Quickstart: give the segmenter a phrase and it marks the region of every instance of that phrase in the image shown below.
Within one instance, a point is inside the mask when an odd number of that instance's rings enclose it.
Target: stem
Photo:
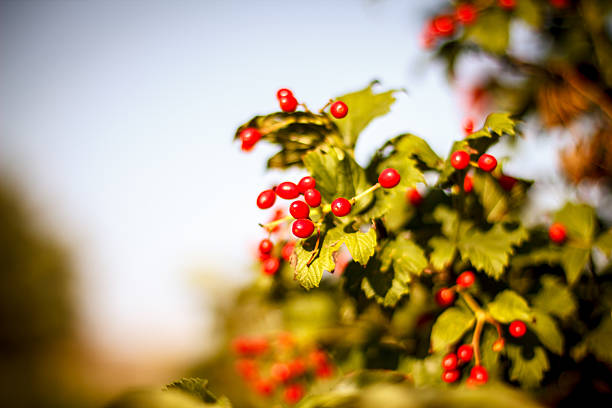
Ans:
[[[494,319],[491,316],[487,315],[486,317],[486,321],[491,324],[495,326],[496,329],[498,334],[498,338],[503,338],[502,330],[501,329],[501,325]]]
[[[374,185],[353,197],[353,198],[348,201],[350,201],[352,205],[359,199],[373,192],[382,186],[378,183],[374,184]]]
[[[310,266],[314,259],[317,253],[318,247],[319,249],[320,237],[320,228],[317,228],[317,238],[314,250],[312,255],[310,259],[308,260],[307,265],[308,266]]]
[[[266,224],[259,224],[261,227],[271,232],[273,228],[282,223],[292,220],[294,218],[290,215],[284,217],[270,222]]]
[[[319,110],[319,114],[322,114],[326,108],[332,104],[334,100],[332,99],[331,99]]]
[[[484,327],[485,319],[484,315],[480,314],[477,318],[476,326],[473,335],[472,342],[472,346],[474,350],[475,360],[475,365],[480,365],[480,345],[479,345],[483,327]]]
[[[482,309],[470,294],[462,291],[457,290],[459,291],[457,291],[475,315],[477,316],[484,313],[483,309]]]

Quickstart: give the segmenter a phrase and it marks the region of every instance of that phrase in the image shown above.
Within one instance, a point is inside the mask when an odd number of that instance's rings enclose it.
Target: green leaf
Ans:
[[[432,252],[430,254],[430,261],[433,267],[437,270],[442,270],[449,266],[455,254],[457,249],[456,244],[447,239],[443,237],[432,237],[428,243],[428,246],[432,248]]]
[[[594,354],[596,358],[609,364],[612,364],[612,317],[609,310],[603,317],[601,322],[597,328],[586,336],[585,341],[588,349]]]
[[[324,145],[313,151],[311,151],[303,157],[304,164],[310,173],[317,181],[317,188],[326,202],[331,202],[334,198],[343,197],[349,199],[370,187],[366,177],[364,169],[346,152],[340,149]],[[355,204],[353,211],[358,211],[358,209],[366,206],[371,200],[371,194],[360,200]]]
[[[366,265],[370,257],[374,255],[376,246],[376,233],[374,228],[370,228],[367,233],[360,232],[344,233],[338,237],[334,245],[339,248],[340,244],[344,243],[351,254],[352,259],[364,266]]]
[[[443,356],[443,354],[434,354],[421,359],[412,357],[408,357],[402,360],[398,368],[398,371],[408,374],[416,387],[420,387],[430,385],[439,385],[442,383],[440,373],[440,368]]]
[[[510,117],[512,115],[507,112],[498,112],[489,114],[486,119],[482,129],[479,131],[468,136],[468,140],[486,136],[482,131],[488,132],[488,137],[493,137],[493,133],[499,136],[506,134],[512,136],[516,136],[516,121]]]
[[[474,325],[475,319],[474,315],[469,311],[460,309],[456,307],[451,307],[444,311],[437,319],[432,328],[431,337],[431,345],[434,352],[440,351],[445,352],[449,346],[455,343]]]
[[[578,248],[570,245],[566,245],[561,256],[561,264],[566,274],[566,278],[569,285],[573,285],[577,281],[589,260],[591,251],[590,249]]]
[[[521,226],[513,230],[507,230],[502,224],[497,223],[490,230],[483,232],[475,228],[469,229],[461,233],[458,246],[463,261],[468,261],[476,268],[483,271],[488,275],[496,279],[500,278],[509,261],[509,256],[515,252],[513,247],[518,245],[528,238],[528,231]]]
[[[474,24],[466,27],[466,37],[474,42],[486,51],[502,55],[505,51],[509,41],[509,15],[502,10],[496,9],[491,9],[493,10],[482,13]]]
[[[334,246],[330,246],[327,234],[317,255],[317,250],[307,250],[303,248],[303,241],[297,243],[292,256],[291,263],[294,269],[294,279],[298,281],[305,289],[310,289],[314,287],[318,287],[323,275],[324,270],[330,272],[334,270],[335,266],[332,254],[338,249]],[[307,264],[311,258],[315,255],[314,259],[310,265]]]
[[[592,243],[594,235],[596,222],[596,215],[593,208],[585,204],[576,204],[567,202],[562,209],[555,214],[554,221],[563,224],[567,230],[569,244],[573,241],[578,241],[581,247],[590,247]]]
[[[473,177],[474,183],[474,189],[483,207],[487,222],[492,223],[503,220],[506,216],[509,210],[508,197],[502,188],[494,177],[488,173],[476,172]]]
[[[542,287],[531,303],[536,308],[565,320],[574,316],[577,310],[577,302],[572,291],[556,277],[551,275],[545,275],[540,279]]]
[[[540,28],[542,24],[542,16],[543,14],[539,4],[538,4],[532,0],[522,0],[517,2],[516,9],[516,15],[522,19],[528,24],[536,28]]]
[[[596,241],[595,246],[603,252],[606,257],[610,257],[612,254],[612,229],[609,229],[598,236]]]
[[[527,322],[533,320],[533,313],[525,299],[512,290],[505,290],[497,295],[494,300],[488,304],[489,313],[498,321],[502,323],[509,323],[514,320],[521,320]]]
[[[353,149],[361,132],[365,129],[372,120],[389,112],[392,104],[397,100],[393,95],[398,90],[391,90],[379,93],[374,93],[373,88],[374,82],[364,89],[335,98],[347,104],[349,110],[347,116],[342,119],[333,119],[339,130],[345,145],[348,149]]]
[[[544,312],[536,309],[534,312],[534,320],[526,322],[535,333],[542,344],[548,349],[554,353],[560,355],[563,353],[564,343],[564,339],[554,319]]]
[[[498,338],[497,332],[491,325],[486,325],[482,333],[480,348],[482,355],[482,365],[489,371],[489,377],[499,376],[502,369],[500,365],[500,358],[503,352],[493,351],[493,345]]]
[[[184,378],[178,381],[172,383],[166,386],[165,390],[173,391],[174,390],[188,394],[203,402],[209,407],[212,403],[215,407],[224,408],[232,408],[228,398],[215,396],[208,388],[208,380],[203,379],[195,377],[197,378]]]
[[[510,380],[517,381],[525,388],[533,388],[538,386],[542,380],[545,372],[549,370],[549,362],[545,350],[541,347],[535,347],[533,350],[533,356],[529,358],[523,355],[522,347],[514,344],[506,344],[506,353],[512,362],[512,366],[510,370]]]
[[[393,146],[394,151],[390,154],[396,154],[402,157],[416,159],[428,169],[438,169],[443,164],[443,160],[437,155],[425,140],[417,136],[410,134],[402,134],[385,143],[382,148],[377,151],[377,156],[381,155],[391,146]]]

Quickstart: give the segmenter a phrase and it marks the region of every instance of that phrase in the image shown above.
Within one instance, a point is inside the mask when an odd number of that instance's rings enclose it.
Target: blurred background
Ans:
[[[383,140],[406,130],[426,138],[437,152],[445,155],[453,139],[463,136],[462,84],[448,85],[443,66],[430,60],[430,55],[419,47],[419,36],[426,17],[444,1],[361,0],[290,2],[284,1],[0,0],[0,210],[1,268],[0,321],[2,401],[22,401],[23,406],[96,406],[126,387],[168,382],[181,374],[192,361],[211,355],[222,339],[217,306],[231,300],[236,290],[254,278],[251,266],[262,218],[254,203],[261,189],[299,174],[264,173],[265,159],[274,148],[261,145],[246,155],[232,139],[236,127],[256,114],[277,110],[276,89],[290,87],[299,100],[318,110],[329,98],[358,89],[377,78],[386,87],[405,88],[389,116],[369,126],[356,151],[363,162]],[[556,148],[561,138],[528,139],[518,155],[525,161],[504,165],[517,176],[551,181],[558,177]],[[543,207],[557,208],[559,192],[540,195]],[[477,76],[469,62],[463,70]]]

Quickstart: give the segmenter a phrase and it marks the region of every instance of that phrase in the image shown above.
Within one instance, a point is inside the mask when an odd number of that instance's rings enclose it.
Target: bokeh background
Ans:
[[[124,388],[172,380],[193,361],[211,355],[221,340],[215,305],[230,301],[235,290],[254,277],[251,264],[262,218],[255,205],[255,198],[264,187],[299,174],[264,173],[264,160],[274,148],[262,145],[246,155],[232,139],[236,127],[256,114],[278,110],[275,93],[280,86],[292,89],[299,100],[318,110],[329,98],[361,88],[375,78],[387,87],[404,88],[390,115],[368,127],[356,152],[362,161],[389,136],[408,131],[426,138],[439,153],[446,153],[452,140],[461,136],[466,84],[448,85],[443,68],[419,47],[419,34],[426,17],[441,1],[345,0],[341,1],[71,0],[0,0],[0,159],[1,315],[2,356],[0,398],[21,400],[25,406],[37,406],[42,399],[50,406],[88,406],[103,403]],[[561,137],[538,139],[528,132],[517,161],[504,164],[516,176],[548,181],[558,178],[556,153]],[[556,208],[561,190],[539,194],[540,206]],[[477,65],[465,60],[462,67],[466,78],[478,77]]]

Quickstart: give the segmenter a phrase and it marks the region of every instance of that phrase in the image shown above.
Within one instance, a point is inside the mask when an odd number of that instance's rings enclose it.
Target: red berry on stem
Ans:
[[[548,233],[549,233],[549,237],[554,243],[559,244],[563,243],[566,239],[567,238],[567,234],[566,229],[564,225],[560,223],[553,223],[550,227]]]
[[[497,161],[494,156],[487,154],[482,154],[478,160],[478,164],[479,168],[483,170],[483,171],[490,172],[495,169],[497,165]]]
[[[488,373],[486,369],[482,366],[478,365],[475,365],[471,370],[470,375],[470,379],[471,377],[474,381],[476,385],[480,385],[485,384],[488,380]]]
[[[328,364],[328,360],[327,355],[324,351],[320,350],[313,350],[309,355],[309,359],[311,364],[317,366],[325,364]]]
[[[392,188],[399,184],[401,178],[399,173],[395,169],[391,168],[387,168],[382,171],[379,176],[378,181],[383,188]]]
[[[460,150],[453,153],[450,158],[451,164],[455,169],[460,170],[464,169],[469,166],[470,161],[470,157],[468,153],[462,150]]]
[[[443,369],[446,370],[453,370],[457,368],[458,362],[457,355],[453,353],[450,353],[445,356],[444,357],[441,364]]]
[[[468,288],[469,287],[474,283],[475,279],[474,273],[471,271],[465,271],[459,275],[456,281],[457,285],[458,285],[464,288]]]
[[[337,101],[331,104],[330,111],[331,113],[334,118],[339,119],[343,118],[347,115],[348,111],[348,107],[347,106],[344,102],[340,101]]]
[[[304,219],[308,218],[310,210],[309,206],[303,201],[299,200],[292,202],[289,208],[289,211],[292,216],[297,219]]]
[[[273,393],[274,389],[274,385],[271,380],[265,379],[261,379],[257,381],[256,381],[254,385],[255,391],[259,394],[263,396],[269,396]]]
[[[456,19],[465,25],[469,25],[475,21],[477,16],[477,9],[471,4],[465,3],[458,6],[455,12]]]
[[[281,251],[281,255],[284,260],[288,262],[289,261],[295,247],[295,241],[288,241],[283,247]]]
[[[331,376],[333,372],[333,369],[331,365],[332,364],[326,363],[322,364],[318,364],[315,370],[315,375],[319,378],[327,378]]]
[[[492,350],[496,352],[502,351],[505,345],[505,342],[504,338],[499,338],[493,343],[492,348]]]
[[[279,382],[283,382],[287,381],[290,377],[291,373],[290,369],[288,365],[284,363],[276,363],[271,366],[270,370],[270,374],[273,379]]]
[[[445,15],[436,17],[433,21],[433,24],[437,33],[441,36],[449,36],[453,34],[454,30],[454,23],[452,17]]]
[[[259,194],[258,198],[257,199],[257,206],[261,209],[266,209],[271,207],[274,205],[276,197],[274,190],[268,189],[270,190],[265,190]]]
[[[298,183],[298,189],[300,193],[304,194],[307,190],[315,188],[316,182],[314,178],[309,176],[304,176]]]
[[[315,208],[319,206],[321,203],[321,195],[319,191],[313,188],[309,189],[304,192],[304,198],[306,202],[311,208]]]
[[[290,404],[294,404],[300,401],[304,394],[304,387],[299,384],[290,384],[285,390],[284,395],[284,399],[286,403]]]
[[[272,250],[274,246],[271,240],[267,239],[263,239],[260,243],[259,245],[259,249],[260,253],[265,254],[269,254]]]
[[[235,367],[237,372],[246,380],[252,380],[258,377],[258,370],[257,365],[255,361],[251,359],[240,359],[236,361]]]
[[[293,112],[296,110],[298,103],[296,99],[293,95],[283,97],[279,98],[279,103],[280,107],[283,112],[289,112],[287,113]]]
[[[291,90],[284,88],[282,88],[278,90],[276,95],[279,100],[282,98],[286,97],[293,96],[293,94]]]
[[[293,378],[298,377],[302,375],[306,372],[306,366],[303,360],[302,360],[298,358],[289,362],[288,364],[290,371],[290,378]]]
[[[473,189],[473,178],[470,174],[466,174],[463,185],[464,190],[466,193],[470,193]]]
[[[254,128],[245,128],[240,132],[239,136],[241,140],[242,146],[241,145],[242,150],[247,151],[251,150],[254,145],[261,139],[261,134],[258,129]]]
[[[472,361],[471,360],[473,356],[473,348],[470,344],[465,344],[460,346],[457,350],[457,354],[458,358],[461,362],[468,363],[466,362]]]
[[[438,290],[438,291],[435,296],[435,299],[439,306],[444,307],[448,306],[453,303],[455,299],[455,295],[453,291],[450,289],[445,287]]]
[[[313,222],[307,219],[299,219],[293,222],[292,228],[292,232],[296,237],[301,238],[308,238],[313,234],[314,230],[314,226]]]
[[[524,322],[519,320],[514,320],[516,321],[512,321],[509,327],[509,331],[510,335],[516,338],[517,338],[521,337],[525,335],[527,329],[526,326]]]
[[[298,188],[295,183],[291,182],[282,182],[277,186],[275,191],[278,196],[284,199],[294,199],[299,196],[299,192]]]
[[[406,195],[409,202],[414,206],[418,206],[422,203],[423,199],[423,198],[419,192],[416,188],[410,188],[412,189],[408,189]]]
[[[460,372],[456,369],[451,369],[453,370],[444,370],[442,376],[442,380],[447,383],[452,383],[458,380],[460,376]]]
[[[331,205],[331,209],[334,215],[338,216],[339,217],[344,216],[350,213],[352,205],[351,204],[346,198],[341,197],[334,200]]]
[[[262,272],[267,275],[273,275],[278,271],[280,264],[280,262],[278,258],[271,257],[263,261],[262,266]]]
[[[499,5],[503,8],[509,10],[513,9],[516,5],[516,0],[498,0]]]

